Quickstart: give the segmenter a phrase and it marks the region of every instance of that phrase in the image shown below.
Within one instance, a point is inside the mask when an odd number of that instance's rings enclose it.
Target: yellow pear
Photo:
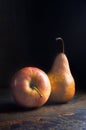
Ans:
[[[60,37],[55,39],[57,40],[61,40],[63,47],[63,51],[56,56],[55,60],[51,69],[49,73],[48,72],[48,76],[50,80],[51,86],[51,90],[50,101],[60,103],[65,103],[69,101],[74,97],[75,93],[75,81],[71,73],[68,60],[66,54],[64,52],[64,42],[62,38]]]

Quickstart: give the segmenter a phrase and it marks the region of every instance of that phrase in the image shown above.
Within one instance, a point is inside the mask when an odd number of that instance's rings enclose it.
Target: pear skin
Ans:
[[[63,52],[59,53],[56,57],[52,67],[49,73],[48,72],[48,76],[50,80],[51,86],[51,90],[50,101],[60,103],[65,103],[69,101],[74,97],[75,93],[75,81],[72,74],[70,70],[69,64],[66,54],[64,52],[64,45],[63,47]],[[63,40],[62,38],[58,38],[57,40],[61,40],[63,44]]]

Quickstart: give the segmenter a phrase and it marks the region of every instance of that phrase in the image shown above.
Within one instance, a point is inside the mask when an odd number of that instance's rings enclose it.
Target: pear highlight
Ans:
[[[75,81],[71,72],[68,60],[66,54],[64,52],[64,42],[62,38],[60,37],[55,39],[57,40],[56,41],[60,40],[62,44],[62,52],[57,55],[54,62],[52,67],[49,73],[48,74],[49,79],[51,84],[51,90],[50,101],[58,103],[65,103],[69,101],[74,97],[75,93]]]

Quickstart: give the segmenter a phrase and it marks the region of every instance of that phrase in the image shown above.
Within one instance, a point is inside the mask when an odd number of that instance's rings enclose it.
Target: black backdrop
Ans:
[[[10,80],[12,76],[16,71],[25,66],[35,66],[40,68],[46,72],[48,72],[50,69],[52,65],[54,59],[57,53],[61,50],[61,46],[60,44],[55,42],[55,38],[60,36],[64,39],[65,45],[65,53],[66,53],[69,60],[71,70],[74,77],[76,81],[76,87],[80,89],[85,89],[85,78],[86,68],[85,70],[86,62],[86,56],[85,58],[86,52],[86,1],[84,0],[80,1],[72,0],[68,1],[68,0],[64,1],[64,0],[43,1],[29,0],[14,1],[8,0],[9,1],[3,0],[1,0],[0,3],[0,36],[0,69],[0,86],[3,87],[3,86],[8,87],[9,85]]]

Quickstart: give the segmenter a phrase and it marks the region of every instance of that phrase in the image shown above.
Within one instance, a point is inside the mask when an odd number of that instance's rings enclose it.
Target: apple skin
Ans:
[[[11,92],[12,96],[16,103],[24,107],[29,107],[27,108],[39,107],[45,104],[47,101],[50,95],[51,91],[51,87],[49,79],[46,73],[40,69],[35,67],[25,67],[19,70],[19,71],[15,73],[11,80],[10,89],[11,87]]]

